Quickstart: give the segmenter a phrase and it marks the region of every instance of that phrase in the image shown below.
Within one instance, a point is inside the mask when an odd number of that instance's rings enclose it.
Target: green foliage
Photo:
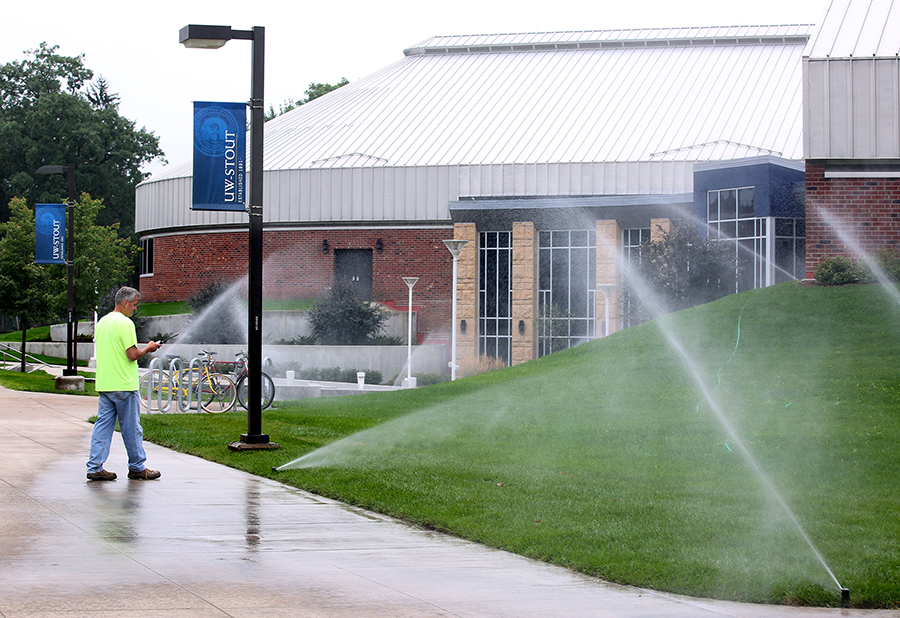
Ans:
[[[314,335],[297,335],[287,339],[282,338],[274,341],[274,345],[315,345],[316,339]]]
[[[301,364],[294,362],[288,362],[281,369],[295,371],[295,379],[305,380],[356,383],[357,379],[356,375],[359,370],[355,368],[347,369],[343,369],[337,366],[326,368],[303,368]],[[383,374],[379,371],[370,369],[365,371],[365,378],[364,382],[367,384],[381,384],[383,379]],[[279,369],[278,376],[283,377],[284,372]]]
[[[816,268],[814,275],[815,280],[819,285],[834,286],[869,282],[872,278],[868,270],[862,265],[844,256],[834,256],[823,259]]]
[[[47,265],[34,264],[35,240],[35,226],[34,211],[28,207],[23,199],[15,198],[9,202],[10,219],[0,225],[0,311],[23,319],[30,323],[42,323],[52,318],[56,309],[51,280],[54,275],[54,269]]]
[[[83,192],[75,207],[74,307],[76,316],[91,316],[102,295],[114,287],[119,287],[129,279],[134,269],[132,256],[138,250],[128,237],[122,237],[118,232],[119,224],[103,225],[99,221],[105,206],[101,200],[92,199],[90,195]],[[56,294],[56,307],[61,311],[67,304],[66,266],[54,264],[51,268]]]
[[[145,317],[164,316],[190,313],[191,309],[188,301],[168,301],[164,302],[141,303],[138,308],[141,316]]]
[[[0,385],[15,390],[31,392],[61,393],[55,386],[55,377],[41,370],[37,370],[30,373],[25,373],[14,371],[0,370]],[[64,394],[97,396],[93,382],[86,381],[84,391],[66,391]]]
[[[450,380],[450,376],[446,374],[430,373],[418,373],[414,374],[417,380],[417,386],[420,387],[428,386],[446,382]]]
[[[842,584],[850,588],[855,607],[900,607],[900,516],[896,471],[900,465],[900,333],[896,325],[897,306],[880,286],[827,287],[787,284],[735,295],[521,365],[427,388],[280,403],[279,410],[266,413],[265,429],[284,448],[266,453],[234,454],[221,447],[247,426],[245,414],[142,416],[147,439],[368,509],[617,582],[685,594],[772,603],[838,605],[838,589],[751,467],[739,455],[733,435],[725,428],[661,330],[668,329],[680,339],[731,425],[789,505]],[[294,468],[285,465],[309,453],[310,467]]]
[[[50,331],[50,325],[26,329],[26,341],[47,342],[51,340]],[[14,331],[12,332],[0,334],[0,341],[7,342],[13,341],[18,342],[22,341],[22,331]]]
[[[42,43],[38,49],[27,51],[25,59],[0,66],[0,221],[7,220],[10,213],[5,207],[15,195],[31,203],[63,202],[68,193],[67,177],[37,175],[34,171],[44,164],[76,165],[75,184],[77,190],[101,197],[107,206],[97,222],[107,227],[119,222],[119,235],[126,238],[134,232],[134,194],[136,185],[146,178],[140,166],[163,156],[157,136],[143,128],[136,129],[135,123],[118,114],[119,97],[109,91],[109,84],[101,78],[91,83],[94,73],[83,65],[84,56],[67,57],[57,54],[58,47]]]
[[[888,277],[896,281],[900,281],[900,253],[896,250],[886,247],[882,247],[877,251],[876,258],[880,267]]]
[[[369,344],[373,337],[377,336],[388,316],[375,306],[364,301],[360,295],[356,286],[349,283],[336,282],[332,288],[330,295],[321,300],[309,316],[312,332],[320,345],[362,345]]]
[[[301,100],[297,101],[290,99],[279,105],[277,113],[272,105],[264,117],[265,121],[270,120],[324,95],[349,83],[349,81],[344,76],[339,82],[333,85],[328,83],[310,83],[308,88],[304,91],[306,96]]]
[[[636,270],[643,283],[657,295],[667,311],[675,311],[710,302],[735,291],[737,267],[733,244],[719,241],[701,231],[694,222],[674,219],[668,232],[659,227],[660,239],[645,243],[641,248],[641,258]],[[655,316],[662,308],[642,301],[642,295],[632,287],[627,290],[627,306],[631,307],[632,314],[627,317],[633,323],[640,323]]]

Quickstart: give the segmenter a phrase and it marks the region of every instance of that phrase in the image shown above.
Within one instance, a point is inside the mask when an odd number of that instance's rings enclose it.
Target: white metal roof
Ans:
[[[434,37],[408,49],[402,59],[369,76],[353,82],[265,123],[265,198],[267,223],[346,221],[449,221],[449,202],[464,196],[604,195],[660,195],[692,192],[692,167],[695,162],[761,156],[802,159],[802,55],[813,27],[794,25],[535,33]],[[136,228],[140,231],[203,224],[198,215],[182,215],[189,207],[190,161],[169,168],[137,187]],[[222,222],[238,221],[239,215],[217,215]]]
[[[842,58],[883,58],[896,57],[900,52],[900,3],[893,0],[832,0],[830,7],[810,42],[804,55],[811,59]]]
[[[682,160],[703,160],[774,154],[787,158],[801,158],[801,54],[812,28],[797,25],[567,32],[435,37],[407,50],[405,59],[265,123],[265,166],[267,170],[346,167],[514,164],[520,163]],[[156,178],[190,174],[190,165],[179,165]]]

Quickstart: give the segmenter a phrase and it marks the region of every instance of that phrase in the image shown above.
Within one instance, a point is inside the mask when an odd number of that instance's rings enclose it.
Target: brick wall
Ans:
[[[266,231],[264,237],[263,299],[298,299],[319,297],[331,286],[334,276],[334,250],[339,249],[371,249],[373,266],[373,299],[403,309],[407,309],[409,290],[400,277],[416,275],[420,278],[413,290],[413,304],[418,313],[419,342],[449,341],[452,291],[452,257],[442,240],[452,238],[452,229],[304,230]],[[140,288],[145,301],[152,302],[189,299],[212,280],[218,278],[230,282],[239,280],[247,275],[247,231],[240,231],[161,236],[154,239],[154,274],[140,278]],[[322,251],[322,239],[328,239],[328,254]],[[378,238],[382,240],[382,252],[375,250]]]
[[[807,160],[806,172],[806,278],[812,278],[817,266],[824,258],[839,255],[858,258],[860,250],[873,256],[879,248],[888,247],[895,250],[900,249],[900,178],[825,178],[823,164]]]

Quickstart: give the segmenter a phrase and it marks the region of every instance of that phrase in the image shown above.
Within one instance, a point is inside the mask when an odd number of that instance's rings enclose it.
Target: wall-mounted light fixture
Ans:
[[[327,240],[328,239],[323,239],[322,244],[322,252],[326,254],[329,252],[329,244]]]
[[[519,320],[518,325],[518,331],[520,335],[524,335],[525,333],[525,324],[524,320]]]
[[[460,322],[460,332],[464,334],[466,331],[466,320],[464,319],[463,318]]]
[[[376,241],[375,248],[377,253],[382,253],[383,251],[383,242],[381,238],[378,238]]]

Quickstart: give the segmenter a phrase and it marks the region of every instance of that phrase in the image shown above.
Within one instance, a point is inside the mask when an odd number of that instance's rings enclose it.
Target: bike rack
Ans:
[[[156,410],[162,413],[168,413],[172,409],[173,397],[173,390],[177,390],[177,407],[182,412],[189,412],[193,405],[193,390],[192,385],[195,377],[199,377],[201,364],[200,359],[195,357],[191,360],[186,378],[188,388],[169,388],[165,405],[163,405],[162,390],[158,390],[156,399],[158,406]],[[148,389],[146,396],[148,412],[151,411],[151,394],[155,386],[162,385],[164,373],[161,359],[155,358],[150,361],[149,369],[150,377],[148,381]],[[181,357],[171,357],[168,375],[171,380],[172,376],[180,375],[182,363]],[[200,402],[198,398],[197,404],[199,409]],[[184,394],[187,389],[187,395],[186,400]]]

